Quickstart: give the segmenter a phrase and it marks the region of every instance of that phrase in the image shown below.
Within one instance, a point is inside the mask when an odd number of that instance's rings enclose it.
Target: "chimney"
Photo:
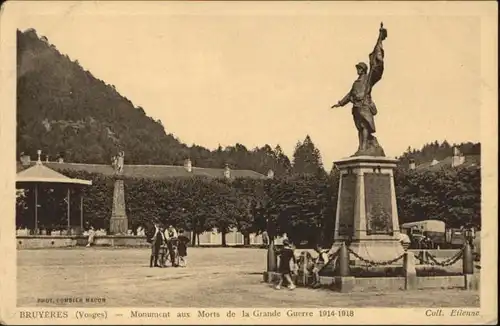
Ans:
[[[410,170],[414,170],[416,169],[416,165],[414,159],[410,159],[409,162],[409,168]]]
[[[435,159],[433,159],[431,163],[431,166],[433,166],[439,163],[440,162]]]
[[[457,147],[453,147],[453,152],[452,163],[452,167],[456,167],[464,163],[465,158]]]
[[[267,174],[267,178],[269,179],[273,179],[274,177],[274,171],[271,169],[270,169]]]
[[[224,177],[229,179],[231,176],[231,171],[228,164],[225,165],[224,173]]]
[[[20,155],[20,161],[23,166],[30,166],[31,162],[31,158],[28,154],[27,156],[23,151]]]
[[[37,150],[37,154],[38,156],[36,164],[42,164],[41,157],[42,152],[41,150]]]
[[[191,174],[192,170],[192,162],[189,158],[185,160],[184,165],[184,166],[188,173],[189,171]]]

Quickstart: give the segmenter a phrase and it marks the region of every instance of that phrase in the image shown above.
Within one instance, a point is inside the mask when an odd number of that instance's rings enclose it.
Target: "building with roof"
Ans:
[[[273,177],[274,173],[271,171],[266,175],[250,170],[231,169],[227,164],[224,168],[203,168],[193,166],[191,160],[187,159],[184,166],[166,165],[124,165],[122,177],[153,179],[161,179],[175,177],[201,176],[213,178],[225,178],[230,179],[243,178],[264,179]],[[45,161],[44,165],[56,171],[70,170],[71,171],[81,171],[109,176],[115,176],[115,171],[112,165],[98,164],[72,163],[65,162],[61,159],[55,162]],[[23,155],[17,165],[18,172],[36,164],[36,161],[31,161],[29,156]]]
[[[224,178],[232,180],[239,178],[268,179],[274,177],[274,173],[271,169],[266,175],[250,170],[231,169],[228,165],[221,169],[194,167],[190,159],[187,159],[183,166],[165,165],[130,165],[124,164],[121,176],[127,178],[160,179],[193,176],[213,178]],[[17,164],[18,180],[24,176],[32,175],[34,171],[43,170],[41,174],[42,179],[44,174],[49,178],[54,178],[59,177],[60,179],[75,180],[62,175],[60,172],[69,171],[78,171],[107,176],[115,176],[116,172],[115,167],[111,164],[99,164],[69,163],[60,158],[55,161],[49,161],[47,155],[45,161],[41,162],[39,150],[37,161],[32,161],[29,155],[22,154]],[[215,231],[213,232],[205,232],[199,235],[199,241],[201,245],[221,245],[221,234]],[[243,235],[235,230],[231,230],[226,236],[227,244],[232,245],[243,244]],[[258,244],[263,242],[259,235],[251,235],[250,244]],[[23,240],[23,246],[28,247],[32,245],[27,238]],[[80,220],[83,222],[83,212]],[[68,221],[71,219],[68,214]],[[108,241],[102,238],[101,241]]]
[[[46,166],[44,166],[40,159],[41,151],[38,151],[38,161],[34,162],[34,164],[17,173],[16,178],[16,190],[20,190],[24,195],[24,190],[29,189],[33,191],[34,198],[33,209],[33,221],[24,221],[24,224],[32,225],[35,236],[37,234],[40,226],[38,213],[39,205],[38,196],[40,188],[57,188],[55,187],[65,188],[66,192],[66,196],[65,200],[66,204],[67,231],[70,232],[71,226],[70,202],[71,188],[75,188],[92,185],[92,181],[88,180],[83,180],[74,178],[70,178]],[[80,209],[79,230],[83,229],[83,196],[80,191]]]
[[[463,168],[481,168],[481,160],[480,155],[463,155],[456,146],[453,149],[453,155],[445,158],[439,161],[435,159],[429,162],[424,162],[417,164],[414,160],[410,160],[408,168],[411,170],[420,171],[436,171],[444,169]]]

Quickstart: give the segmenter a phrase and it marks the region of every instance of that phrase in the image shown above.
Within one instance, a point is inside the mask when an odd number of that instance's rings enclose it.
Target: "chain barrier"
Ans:
[[[369,265],[370,267],[375,266],[385,266],[390,265],[394,263],[399,260],[403,259],[403,258],[405,254],[404,253],[401,255],[393,259],[385,261],[378,262],[371,260],[366,259],[362,257],[353,251],[349,248],[347,248],[349,252],[350,253],[356,257],[356,258]]]
[[[444,267],[450,266],[454,264],[463,257],[463,248],[459,251],[453,256],[441,262],[440,262],[436,259],[437,257],[432,255],[431,253],[427,252],[427,256],[430,260],[430,265],[435,266],[435,265],[439,266]]]
[[[420,261],[418,262],[422,265],[425,264],[424,253],[424,251],[421,251],[418,253],[419,254],[414,257]]]

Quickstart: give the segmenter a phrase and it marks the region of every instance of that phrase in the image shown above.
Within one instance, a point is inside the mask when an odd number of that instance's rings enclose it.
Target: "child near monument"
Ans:
[[[279,290],[283,282],[284,277],[288,283],[288,288],[291,290],[295,289],[296,286],[294,284],[291,276],[292,270],[297,264],[294,252],[288,239],[284,239],[283,242],[284,248],[280,251],[279,256],[279,266],[278,270],[280,274],[280,279],[278,284],[274,287]]]
[[[325,265],[329,260],[328,254],[328,250],[323,250],[322,246],[318,244],[317,246],[316,244],[315,250],[318,255],[318,256],[314,261],[314,263],[311,272],[313,276],[313,283],[312,287],[317,288],[321,286],[320,281],[319,272]]]

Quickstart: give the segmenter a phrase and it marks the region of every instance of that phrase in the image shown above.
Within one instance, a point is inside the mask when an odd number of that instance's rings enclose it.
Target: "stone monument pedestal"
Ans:
[[[399,239],[400,232],[394,182],[393,172],[396,167],[397,160],[392,158],[368,156],[354,156],[335,162],[340,171],[340,180],[335,225],[334,243],[330,252],[336,252],[343,242],[347,244],[350,250],[367,260],[378,262],[391,260],[402,255],[404,251]],[[351,254],[350,259],[350,265],[364,265],[365,263]],[[402,264],[402,260],[393,263],[398,265]]]
[[[124,186],[124,180],[120,179],[115,180],[114,189],[113,200],[112,215],[110,221],[110,234],[127,234],[128,228],[128,221],[126,213],[125,195]]]

